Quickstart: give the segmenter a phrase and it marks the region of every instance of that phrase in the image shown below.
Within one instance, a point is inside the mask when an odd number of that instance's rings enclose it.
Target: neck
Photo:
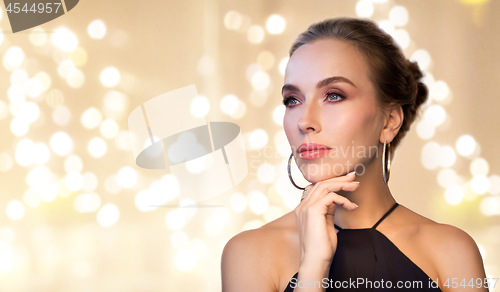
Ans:
[[[372,227],[396,202],[391,193],[387,185],[383,180],[382,172],[381,159],[375,159],[370,163],[365,166],[365,172],[357,171],[356,179],[360,184],[356,191],[350,192],[340,191],[338,194],[347,198],[359,206],[355,211],[349,211],[339,206],[335,207],[334,223],[340,227],[349,229],[368,228]]]

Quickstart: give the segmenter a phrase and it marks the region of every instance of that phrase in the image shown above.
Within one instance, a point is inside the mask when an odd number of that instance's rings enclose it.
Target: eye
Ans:
[[[298,102],[298,100],[292,97],[285,97],[287,98],[283,99],[283,104],[287,107],[293,106],[291,105],[296,103],[295,102],[299,103]]]
[[[333,92],[330,92],[326,94],[327,97],[329,101],[339,101],[345,99],[345,97],[337,93]]]

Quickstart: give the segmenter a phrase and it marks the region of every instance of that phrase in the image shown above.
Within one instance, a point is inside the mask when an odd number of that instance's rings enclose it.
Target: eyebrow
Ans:
[[[357,88],[355,84],[347,78],[339,76],[333,76],[320,81],[317,83],[316,87],[319,88],[326,86],[332,83],[338,83],[342,82],[347,83],[351,85],[356,88]],[[289,84],[285,84],[282,88],[282,94],[284,90],[296,91],[300,91],[296,86]]]

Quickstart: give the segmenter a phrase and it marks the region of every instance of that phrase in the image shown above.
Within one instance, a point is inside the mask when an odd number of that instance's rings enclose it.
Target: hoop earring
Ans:
[[[389,179],[390,173],[391,162],[390,145],[390,141],[388,144],[386,140],[384,140],[384,144],[382,158],[382,165],[383,179],[386,184],[387,184]],[[387,164],[386,161],[386,155],[387,157]],[[388,152],[387,154],[385,153]]]
[[[299,187],[293,180],[291,174],[291,160],[293,156],[293,153],[291,153],[290,157],[289,157],[287,170],[288,172],[288,176],[292,184],[297,188],[301,190],[305,190],[305,188]]]

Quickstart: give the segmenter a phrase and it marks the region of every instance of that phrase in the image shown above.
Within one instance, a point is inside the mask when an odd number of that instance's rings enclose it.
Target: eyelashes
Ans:
[[[329,92],[326,95],[327,100],[333,102],[338,102],[346,98],[345,96],[336,92]],[[289,96],[287,97],[285,97],[282,102],[286,107],[290,107],[294,106],[290,103],[292,101],[299,102],[296,98]]]

